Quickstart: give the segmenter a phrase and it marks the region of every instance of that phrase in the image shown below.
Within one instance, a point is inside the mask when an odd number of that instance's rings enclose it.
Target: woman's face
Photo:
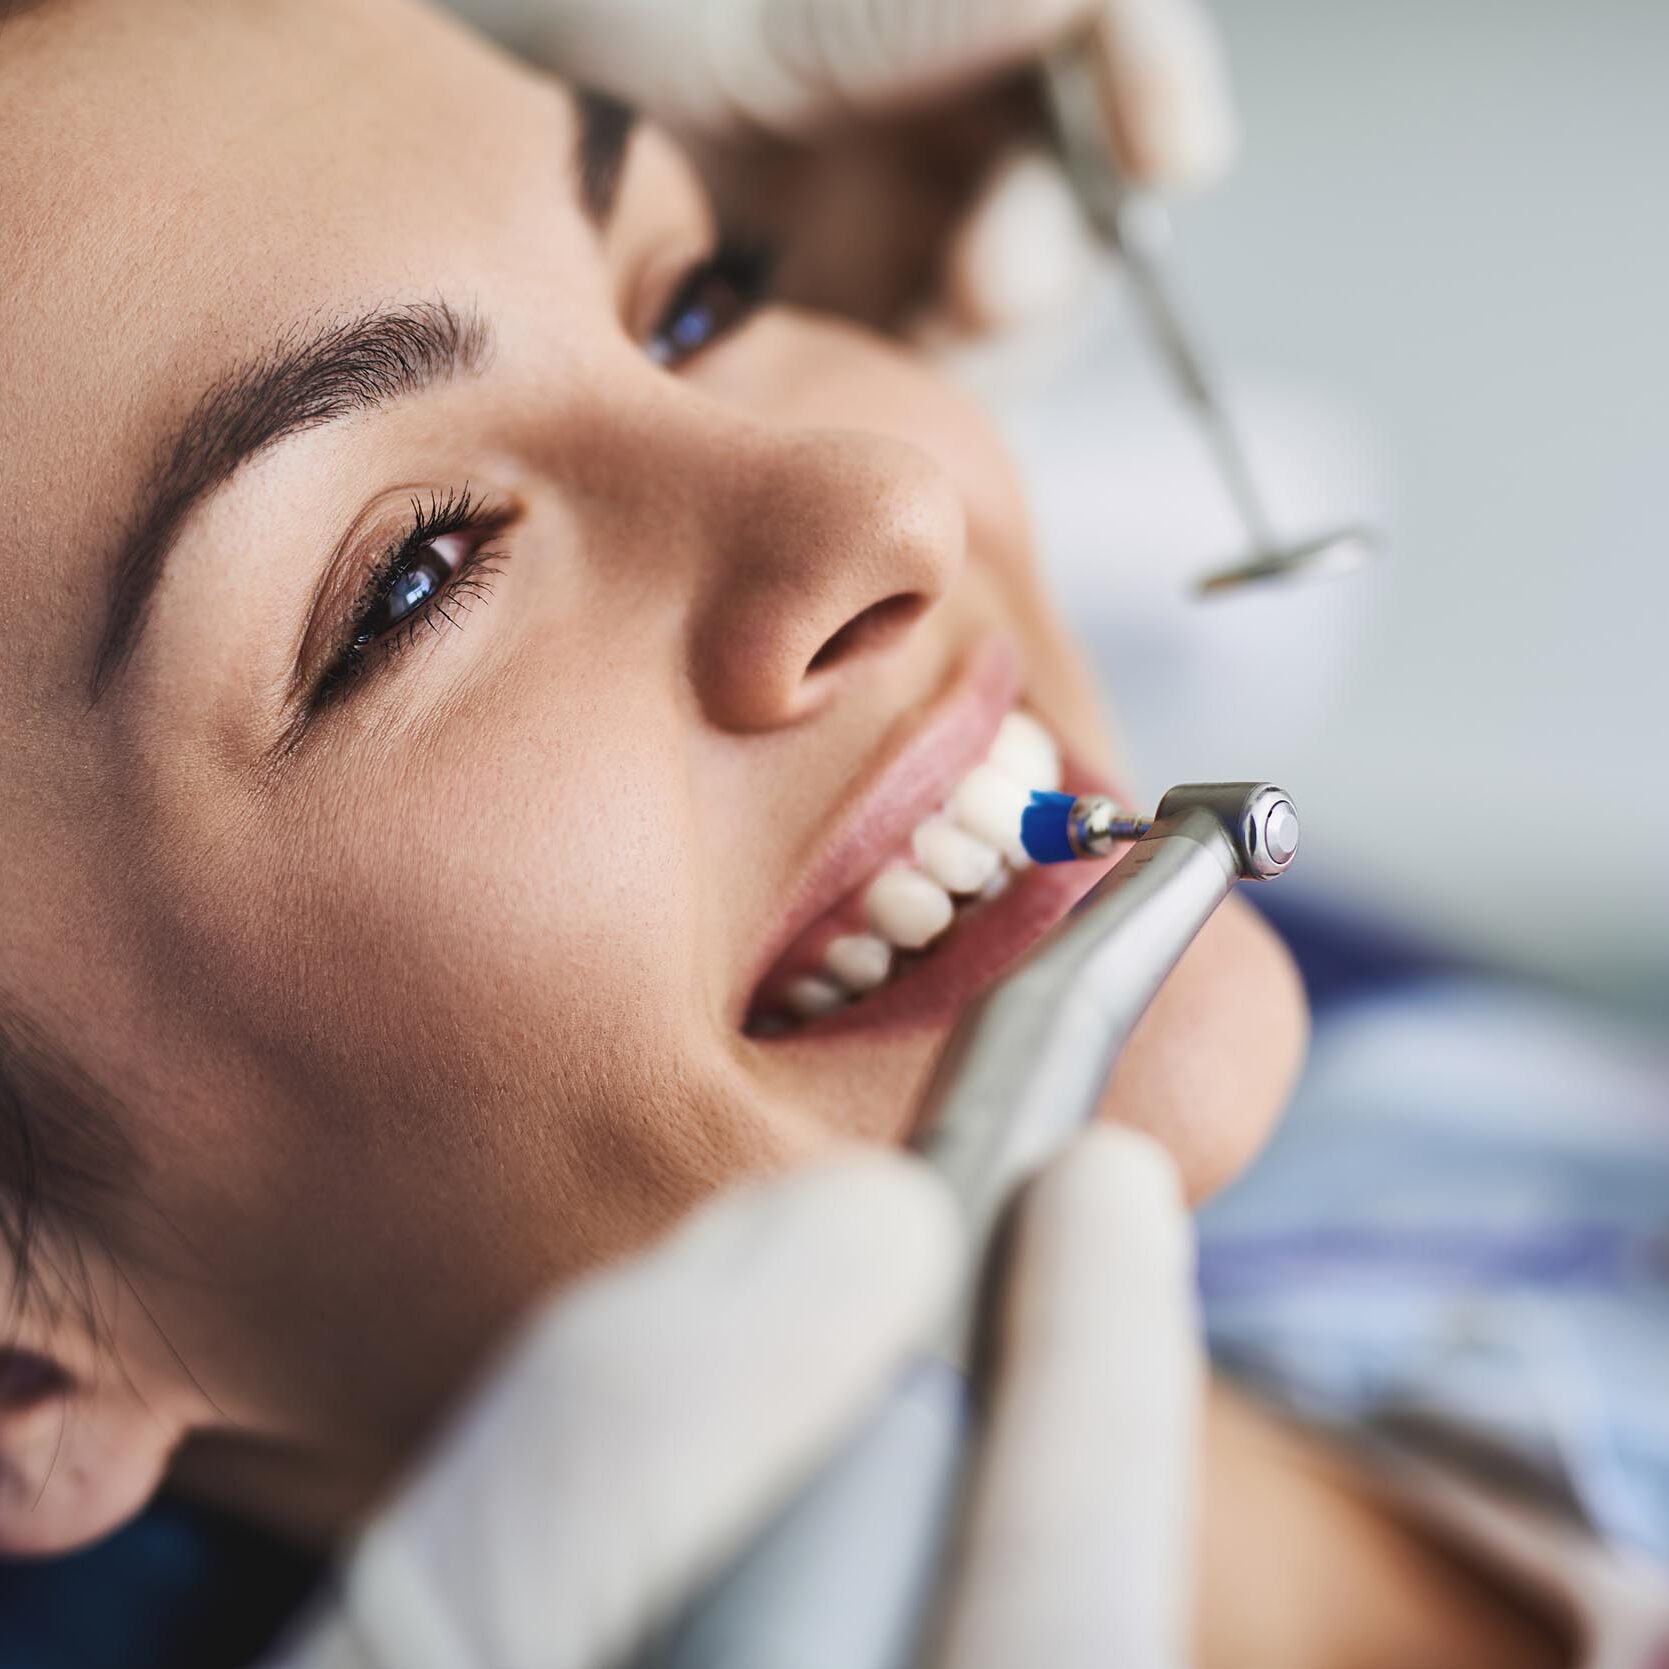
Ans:
[[[1075,783],[1115,773],[1084,673],[1041,593],[1013,471],[978,412],[907,351],[827,317],[747,307],[750,261],[721,257],[700,186],[665,137],[619,123],[404,0],[50,0],[0,33],[0,480],[7,509],[0,820],[10,880],[0,997],[106,1092],[140,1167],[108,1237],[176,1359],[226,1426],[217,1474],[236,1477],[239,1451],[286,1445],[288,1483],[242,1491],[280,1517],[328,1519],[317,1474],[373,1485],[508,1318],[545,1285],[640,1241],[726,1178],[790,1164],[840,1139],[900,1140],[957,1009],[1094,877],[1031,872],[959,919],[885,988],[822,1023],[781,1025],[830,939],[861,933],[864,895],[1024,709],[1060,741]],[[1248,1154],[1284,1094],[1302,1027],[1294,983],[1265,931],[1231,908],[1203,936],[1132,1046],[1109,1096],[1110,1113],[1158,1132],[1201,1192]],[[930,894],[887,918],[904,939],[935,914]]]

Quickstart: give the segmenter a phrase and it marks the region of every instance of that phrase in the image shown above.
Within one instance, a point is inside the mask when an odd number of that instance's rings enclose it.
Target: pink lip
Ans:
[[[942,805],[950,792],[985,756],[1019,693],[1019,663],[1011,646],[998,640],[981,647],[908,735],[847,798],[845,810],[834,819],[838,831],[808,872],[748,984],[751,1002],[768,974],[801,940],[832,937],[839,910],[888,857],[905,849],[915,827]],[[974,995],[1008,968],[1100,878],[1107,865],[1087,863],[1033,868],[1018,875],[999,898],[969,908],[945,936],[881,989],[827,1018],[802,1024],[768,1044],[772,1049],[883,1029],[936,1027],[949,1023]],[[1068,784],[1074,793],[1111,791],[1068,763]]]
[[[825,1018],[803,1023],[770,1042],[771,1048],[831,1040],[861,1032],[932,1029],[947,1027],[973,998],[1012,966],[1093,887],[1114,860],[1035,867],[1019,875],[999,898],[975,906],[934,945],[878,991]],[[1106,792],[1107,787],[1069,769],[1068,786],[1073,793]]]
[[[835,832],[795,889],[780,924],[752,971],[745,990],[749,999],[789,946],[811,925],[878,869],[889,853],[907,841],[914,828],[941,805],[951,790],[987,754],[1005,714],[1014,706],[1019,690],[1019,659],[1012,643],[992,638],[976,648],[921,718],[864,778],[859,780],[829,815]]]

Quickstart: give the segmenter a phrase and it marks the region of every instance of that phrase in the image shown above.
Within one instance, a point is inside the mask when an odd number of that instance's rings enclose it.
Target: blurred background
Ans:
[[[1201,604],[1185,601],[1186,580],[1243,552],[1245,543],[1203,446],[1116,285],[1102,287],[1068,337],[984,382],[1028,472],[1049,562],[1119,704],[1136,779],[1147,795],[1189,777],[1270,775],[1293,789],[1305,812],[1306,860],[1288,886],[1357,902],[1417,935],[1658,1019],[1669,1019],[1669,754],[1669,541],[1664,526],[1669,480],[1669,216],[1663,209],[1669,141],[1669,5],[1647,0],[1217,0],[1244,128],[1243,156],[1224,186],[1173,208],[1172,274],[1238,417],[1280,530],[1293,536],[1369,511],[1390,533],[1389,557],[1370,578]],[[514,42],[540,10],[536,0],[456,0],[458,8]]]
[[[1390,529],[1390,556],[1374,576],[1295,593],[1182,605],[1176,582],[1234,553],[1237,524],[1131,317],[1114,303],[1095,334],[1095,351],[1010,413],[1014,435],[1041,485],[1039,507],[1056,570],[1100,652],[1147,788],[1194,776],[1272,774],[1301,796],[1307,844],[1302,883],[1361,898],[1439,940],[1669,1018],[1669,644],[1669,325],[1669,215],[1663,211],[1669,142],[1669,7],[1652,0],[1219,0],[1244,126],[1244,156],[1226,185],[1174,211],[1173,271],[1239,415],[1282,530],[1296,535],[1367,507]],[[1144,606],[1121,616],[1121,587],[1151,556]]]

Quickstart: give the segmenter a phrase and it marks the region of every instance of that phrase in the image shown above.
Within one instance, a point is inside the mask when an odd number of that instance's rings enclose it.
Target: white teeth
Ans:
[[[1025,789],[1053,791],[1059,788],[1063,772],[1060,752],[1054,740],[1039,722],[1026,713],[1013,710],[1004,719],[987,759]]]
[[[814,977],[802,977],[790,983],[783,995],[787,1005],[795,1014],[804,1019],[814,1019],[834,1012],[844,1006],[847,1000],[847,993],[830,981]]]
[[[838,937],[830,943],[824,953],[824,967],[848,992],[860,995],[873,990],[884,984],[891,970],[893,948],[883,939],[870,934]]]
[[[994,848],[942,818],[935,818],[919,826],[914,833],[912,844],[916,861],[930,878],[953,895],[976,896],[1000,869],[1002,858]]]
[[[885,871],[871,884],[865,896],[864,907],[870,923],[881,936],[900,949],[922,949],[948,927],[954,917],[954,906],[948,893],[935,882],[914,869],[896,868]]]
[[[1031,863],[1020,840],[1021,817],[1029,802],[1029,792],[1002,770],[988,762],[975,768],[960,784],[948,804],[950,815],[963,830],[998,849],[1011,866],[1022,869]]]
[[[819,972],[792,980],[784,989],[775,1023],[792,1027],[783,1012],[803,1021],[827,1016],[886,984],[893,975],[896,951],[922,951],[954,923],[958,898],[983,902],[998,897],[1030,863],[1020,838],[1021,819],[1033,790],[1059,790],[1064,774],[1060,750],[1046,729],[1030,715],[1016,711],[1005,716],[985,760],[962,780],[942,813],[917,826],[910,841],[916,867],[896,862],[873,879],[863,897],[863,910],[873,931],[844,934],[828,942]]]

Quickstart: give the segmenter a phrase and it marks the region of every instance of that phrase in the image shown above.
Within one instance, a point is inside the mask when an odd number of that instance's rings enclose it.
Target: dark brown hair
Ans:
[[[105,1245],[112,1202],[133,1180],[136,1159],[108,1097],[88,1075],[54,1048],[38,1027],[0,1000],[0,1254],[9,1262],[13,1279],[12,1318],[27,1305],[56,1306],[87,1297],[86,1252]]]

